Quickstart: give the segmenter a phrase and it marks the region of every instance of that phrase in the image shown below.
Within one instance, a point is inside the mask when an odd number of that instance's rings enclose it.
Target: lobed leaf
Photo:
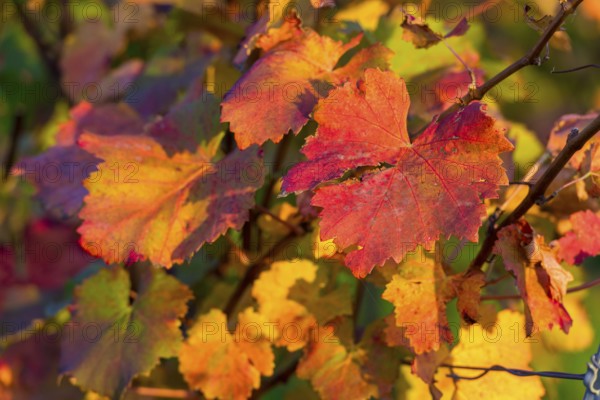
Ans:
[[[346,45],[306,29],[301,36],[295,36],[276,45],[263,55],[252,67],[229,91],[222,102],[221,122],[230,122],[230,129],[234,132],[238,146],[242,149],[271,140],[277,144],[290,129],[296,135],[307,122],[318,100],[330,90],[331,86],[349,79],[358,77],[365,67],[386,67],[391,52],[379,44],[360,51],[348,64],[340,68],[335,68],[342,55],[359,44],[361,36],[356,37]]]
[[[69,333],[62,336],[60,372],[73,376],[77,385],[86,390],[92,390],[103,395],[119,398],[134,377],[141,374],[149,374],[162,358],[177,356],[182,339],[179,322],[187,310],[186,304],[192,297],[191,290],[160,269],[142,267],[135,270],[139,273],[134,296],[131,300],[132,284],[128,272],[122,268],[105,268],[82,283],[75,291],[75,313],[67,328]]]
[[[308,139],[302,150],[309,160],[295,165],[284,178],[282,192],[287,193],[314,189],[321,183],[342,177],[345,172],[360,167],[381,167],[363,175],[360,180],[351,180],[318,188],[310,204],[321,208],[321,239],[333,239],[341,249],[352,248],[346,257],[346,264],[356,277],[365,277],[376,266],[391,258],[398,263],[419,244],[429,248],[439,236],[454,235],[477,241],[481,218],[486,214],[482,199],[497,197],[498,186],[509,183],[498,153],[512,150],[513,146],[495,126],[495,120],[484,113],[480,104],[474,103],[443,120],[432,122],[419,137],[411,141],[405,124],[410,102],[404,81],[391,72],[368,69],[363,82],[358,86],[348,83],[329,94],[333,101],[321,100],[315,113],[319,127],[315,136]]]
[[[206,242],[213,242],[230,228],[239,229],[248,218],[247,210],[253,206],[255,191],[263,184],[263,169],[257,148],[235,152],[216,162],[212,162],[216,151],[215,146],[199,146],[195,153],[185,151],[169,157],[162,146],[152,137],[120,136],[118,141],[92,134],[84,134],[79,141],[80,146],[105,161],[99,165],[100,172],[95,179],[87,179],[85,186],[89,193],[85,200],[85,204],[79,215],[84,221],[78,230],[82,237],[82,247],[109,263],[148,258],[152,263],[168,267],[187,259]]]

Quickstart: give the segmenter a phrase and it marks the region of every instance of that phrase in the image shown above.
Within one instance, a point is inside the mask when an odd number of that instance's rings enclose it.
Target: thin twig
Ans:
[[[534,185],[532,182],[522,181],[509,181],[509,185],[522,185],[530,187]]]
[[[558,13],[542,34],[538,40],[525,56],[510,65],[493,77],[474,90],[471,90],[457,102],[440,114],[436,120],[440,121],[456,112],[473,101],[480,100],[485,96],[485,94],[497,85],[523,68],[530,65],[541,65],[540,55],[556,31],[558,31],[568,16],[573,13],[576,9],[584,0],[572,0],[563,3]],[[422,127],[415,136],[423,132],[426,127]]]
[[[475,370],[484,371],[480,374],[473,377],[467,377],[458,375],[452,372],[446,375],[454,379],[473,380],[479,379],[488,373],[494,371],[506,372],[513,375],[522,377],[533,376],[547,377],[554,378],[574,380],[583,380],[585,374],[575,374],[563,372],[549,371],[535,371],[507,368],[499,365],[495,365],[488,367],[479,367],[461,366],[446,364],[442,364],[441,367],[452,369],[458,369]]]
[[[600,64],[589,64],[585,65],[573,68],[572,69],[562,70],[557,71],[553,69],[551,72],[553,74],[560,74],[573,72],[589,68],[600,68]]]
[[[590,171],[578,178],[568,182],[563,185],[548,196],[538,200],[535,204],[541,205],[545,204],[556,197],[561,191],[577,183],[586,179],[591,176],[598,176],[598,174]]]
[[[484,284],[484,287],[490,286],[498,283],[506,279],[511,276],[508,272],[495,279],[488,281]]]
[[[575,153],[581,149],[600,129],[600,115],[592,121],[572,140],[566,144],[562,151],[557,156],[535,184],[530,190],[528,194],[512,213],[501,223],[497,226],[491,226],[478,254],[472,262],[469,268],[469,272],[475,272],[480,270],[492,252],[495,243],[497,238],[497,232],[503,228],[519,220],[534,205],[543,197],[548,187]]]
[[[588,289],[595,286],[600,285],[600,278],[596,279],[571,288],[567,289],[567,293],[572,293]],[[504,300],[519,299],[522,297],[518,294],[514,294],[512,295],[489,295],[481,296],[481,301],[488,300]]]
[[[474,377],[466,377],[455,375],[452,373],[447,376],[457,379],[473,380],[481,378],[488,373],[493,371],[500,372],[506,372],[516,376],[520,376],[524,377],[529,376],[538,376],[564,379],[579,380],[583,380],[584,374],[575,374],[563,372],[551,371],[535,371],[511,368],[509,368],[499,365],[493,365],[489,367],[466,366],[460,365],[456,365],[445,363],[441,363],[437,368],[459,369],[477,371],[483,371],[483,373]],[[413,360],[402,360],[401,363],[407,365],[413,365]]]

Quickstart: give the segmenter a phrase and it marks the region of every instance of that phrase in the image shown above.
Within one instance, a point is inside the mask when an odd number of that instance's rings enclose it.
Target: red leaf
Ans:
[[[303,35],[283,42],[274,47],[255,63],[251,69],[236,83],[226,96],[222,104],[221,122],[229,122],[239,147],[243,149],[253,144],[261,144],[270,139],[277,144],[290,129],[296,134],[307,123],[309,116],[320,97],[329,91],[331,85],[356,77],[367,67],[386,67],[391,52],[379,44],[362,50],[343,68],[334,69],[343,54],[359,44],[361,36],[356,37],[346,45],[306,29]]]
[[[567,283],[573,280],[572,274],[562,268],[549,248],[544,243],[543,236],[535,234],[532,228],[523,218],[522,219],[516,223],[504,228],[498,232],[498,239],[494,248],[494,253],[502,256],[506,269],[512,272],[515,276],[520,293],[526,304],[526,330],[529,337],[536,329],[551,329],[555,323],[567,334],[573,321],[561,301],[566,293]]]
[[[558,240],[560,246],[558,252],[560,259],[565,260],[570,264],[581,264],[586,258],[600,254],[600,216],[592,211],[588,210],[575,213],[570,216],[570,221],[572,225],[572,229],[563,237]]]
[[[411,143],[406,126],[406,119],[410,102],[404,82],[393,73],[370,69],[365,72],[364,91],[349,82],[319,103],[315,116],[319,126],[316,136],[309,138],[303,150],[309,160],[293,167],[285,178],[282,188],[284,192],[297,192],[315,188],[319,183],[341,177],[347,170],[365,166],[392,165],[382,171],[373,171],[364,175],[361,181],[352,180],[318,189],[310,204],[321,208],[321,238],[334,240],[339,247],[359,246],[346,256],[346,263],[356,277],[364,277],[376,266],[391,258],[398,262],[419,244],[429,247],[441,236],[454,235],[476,241],[485,209],[481,199],[497,197],[497,186],[508,182],[498,154],[513,149],[512,145],[496,127],[494,119],[484,113],[480,104],[474,103],[442,120],[431,123],[423,133]]]

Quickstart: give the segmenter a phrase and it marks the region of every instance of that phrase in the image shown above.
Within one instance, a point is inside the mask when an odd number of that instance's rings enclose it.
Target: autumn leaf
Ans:
[[[481,298],[481,289],[486,284],[484,272],[479,271],[477,272],[467,272],[462,275],[455,276],[454,275],[457,293],[457,307],[463,320],[468,323],[473,323],[479,320],[479,310]]]
[[[234,64],[239,67],[243,66],[249,56],[256,47],[266,51],[270,49],[275,44],[295,36],[301,32],[300,26],[303,20],[309,24],[317,20],[320,12],[319,8],[328,7],[334,7],[336,3],[332,0],[298,0],[294,1],[286,0],[282,2],[278,0],[269,0],[264,14],[249,27],[247,28],[245,38],[239,45],[239,49],[233,60]]]
[[[582,264],[586,258],[600,254],[600,215],[589,210],[573,213],[569,219],[573,228],[557,241],[559,245],[558,254],[559,258],[566,261],[570,264]]]
[[[277,144],[289,130],[296,134],[306,124],[313,109],[319,99],[330,90],[331,86],[352,78],[357,78],[365,67],[386,67],[390,51],[378,44],[362,50],[349,62],[344,66],[334,69],[342,56],[360,43],[361,36],[356,37],[345,45],[308,29],[301,35],[282,42],[265,53],[239,81],[229,90],[222,103],[221,122],[230,122],[230,129],[234,132],[238,146],[242,149],[271,140]]]
[[[365,354],[361,348],[351,353],[343,346],[335,335],[332,327],[320,327],[313,333],[314,339],[309,344],[302,359],[298,365],[296,372],[300,378],[309,379],[323,400],[338,399],[368,399],[372,397],[378,398],[378,390],[376,386],[368,382],[361,370],[361,365],[364,360]]]
[[[109,71],[111,58],[116,55],[123,45],[123,32],[109,28],[104,22],[97,20],[85,20],[78,26],[76,31],[65,43],[60,62],[62,73],[62,84],[73,101],[81,100],[85,93],[84,88],[95,85]]]
[[[424,48],[425,49],[437,44],[445,38],[456,36],[461,36],[466,33],[469,27],[466,18],[462,18],[459,22],[448,34],[444,35],[435,32],[429,27],[427,23],[420,18],[405,13],[404,19],[401,25],[403,29],[403,40],[410,42],[418,49]]]
[[[514,274],[519,291],[525,302],[527,335],[531,335],[538,330],[551,329],[556,324],[567,334],[572,324],[572,320],[563,304],[563,297],[565,296],[568,282],[573,280],[573,276],[560,265],[551,249],[545,244],[542,236],[535,233],[532,228],[525,220],[522,219],[516,223],[504,228],[498,232],[498,240],[494,248],[494,253],[502,256],[506,269]]]
[[[108,263],[139,259],[148,259],[155,264],[170,267],[175,263],[181,263],[195,252],[205,243],[214,241],[229,228],[239,229],[248,218],[247,210],[253,206],[255,192],[263,183],[262,165],[256,148],[235,152],[214,163],[215,148],[199,146],[195,153],[182,152],[169,157],[163,148],[155,139],[148,137],[120,136],[117,141],[91,134],[84,134],[79,141],[81,147],[105,161],[98,166],[101,172],[96,179],[88,179],[84,185],[90,194],[85,198],[85,204],[79,215],[83,222],[78,231],[82,236],[82,246],[91,253],[102,258]]]
[[[516,376],[503,372],[491,371],[482,375],[482,370],[470,370],[459,368],[450,369],[440,365],[450,365],[486,368],[498,365],[505,365],[509,368],[529,370],[532,359],[531,339],[526,338],[523,331],[523,315],[515,311],[505,310],[498,313],[491,307],[482,307],[481,312],[484,322],[469,326],[463,326],[458,333],[459,342],[448,355],[448,349],[442,349],[436,354],[420,356],[413,365],[413,375],[406,366],[401,368],[405,380],[404,397],[408,400],[418,400],[430,397],[435,394],[435,399],[475,399],[482,398],[498,400],[515,399],[541,399],[544,394],[544,387],[539,376]],[[447,376],[450,372],[467,379],[453,379]],[[437,368],[433,378],[431,371]]]
[[[179,351],[180,371],[191,388],[199,390],[209,399],[224,399],[239,400],[249,398],[253,389],[260,387],[260,374],[269,376],[273,373],[274,357],[270,344],[260,334],[265,326],[257,322],[255,314],[249,309],[240,314],[237,330],[232,333],[227,330],[227,319],[224,313],[216,308],[201,316],[189,332],[189,336]],[[245,328],[251,324],[258,326],[258,335],[245,333]]]
[[[390,328],[393,330],[400,329],[400,343],[396,343],[392,338],[390,329],[388,329],[388,344],[409,346],[416,354],[437,350],[442,342],[452,343],[453,337],[446,315],[446,305],[456,294],[452,279],[448,278],[440,265],[428,258],[423,261],[413,260],[403,263],[386,287],[382,298],[394,304],[395,325]]]
[[[305,281],[310,283],[316,279],[317,267],[313,262],[306,260],[294,259],[287,261],[279,261],[272,264],[269,270],[262,272],[254,284],[252,290],[252,295],[256,300],[258,304],[257,312],[267,321],[273,324],[272,342],[278,346],[285,346],[290,351],[294,351],[304,347],[308,340],[311,327],[316,324],[315,317],[307,310],[306,306],[294,300],[289,299],[290,290],[298,282]]]
[[[537,19],[530,14],[532,7],[525,4],[524,11],[525,22],[532,28],[541,34],[543,34],[547,28],[551,25],[555,18],[551,15],[545,15]],[[564,26],[554,32],[549,42],[552,46],[562,51],[571,51],[571,41],[569,35],[565,31]]]
[[[378,390],[378,399],[394,399],[394,393],[393,389],[399,375],[399,369],[403,356],[402,349],[388,347],[385,341],[385,325],[382,320],[378,320],[366,327],[364,332],[360,341],[360,348],[366,352],[365,356],[362,360],[362,371],[367,380],[377,386]]]
[[[587,18],[594,19],[597,21],[600,21],[600,6],[598,3],[590,2],[584,2],[582,5],[583,10],[582,15],[583,15]]]
[[[75,291],[75,314],[67,327],[70,333],[62,336],[62,348],[60,366],[61,372],[74,377],[78,386],[86,390],[91,390],[107,396],[119,397],[135,376],[149,373],[158,363],[160,358],[168,358],[177,355],[182,339],[179,327],[181,319],[187,310],[186,304],[192,297],[191,290],[161,270],[143,266],[134,269],[137,279],[134,289],[127,271],[121,268],[105,268],[84,282]]]
[[[16,165],[13,171],[16,175],[20,175],[37,188],[37,195],[46,208],[59,214],[69,216],[75,214],[80,208],[87,192],[83,186],[83,180],[96,171],[96,166],[100,160],[77,146],[76,142],[83,132],[87,131],[106,136],[123,135],[137,135],[143,132],[144,123],[134,110],[124,104],[110,104],[95,106],[87,102],[81,102],[70,110],[70,119],[59,127],[55,146],[38,155],[24,158]]]
[[[452,365],[489,367],[493,365],[504,364],[509,368],[530,370],[529,365],[532,359],[531,346],[523,333],[523,315],[507,309],[498,313],[496,322],[484,325],[476,324],[470,327],[465,327],[460,330],[461,341],[451,350],[450,357],[443,362]],[[483,398],[496,400],[517,399],[540,399],[544,393],[544,388],[538,376],[522,377],[500,372],[491,372],[475,380],[460,379],[455,382],[454,398],[463,399],[472,399]],[[481,371],[454,370],[461,376],[470,377],[480,375]]]
[[[444,68],[436,70],[416,76],[411,79],[412,83],[418,85],[421,89],[422,93],[426,91],[428,96],[420,95],[411,104],[412,109],[411,112],[424,118],[430,118],[431,115],[435,115],[440,113],[457,103],[459,99],[468,94],[472,86],[472,78],[470,73],[461,66],[461,68],[456,67]],[[476,83],[478,86],[484,83],[484,72],[479,68],[472,68]]]
[[[317,323],[323,325],[330,322],[340,316],[349,316],[353,312],[352,307],[353,301],[350,285],[346,284],[335,284],[335,275],[339,270],[328,265],[319,267],[317,271],[315,279],[310,282],[306,280],[298,280],[290,290],[289,299],[296,301],[305,306],[308,311],[314,316]]]
[[[320,124],[316,135],[308,139],[302,150],[309,160],[295,165],[284,178],[282,192],[287,193],[313,189],[321,183],[341,177],[348,170],[368,166],[381,168],[364,174],[360,180],[351,180],[318,188],[310,204],[321,208],[321,239],[333,239],[341,249],[353,247],[346,257],[346,264],[356,277],[364,277],[376,266],[391,258],[398,263],[419,244],[428,248],[441,236],[455,235],[477,242],[481,218],[487,213],[481,199],[497,197],[498,186],[508,182],[498,154],[513,149],[512,145],[496,127],[494,119],[484,114],[481,104],[473,103],[441,121],[433,121],[420,136],[411,142],[405,125],[410,101],[404,82],[393,73],[369,68],[361,85],[348,83],[330,93],[330,98],[336,101],[321,100],[313,117]]]
[[[573,353],[586,350],[595,343],[595,330],[589,315],[583,303],[586,292],[571,293],[566,297],[564,302],[574,322],[572,326],[567,334],[560,330],[542,331],[542,340],[540,345],[544,350],[548,349],[552,352],[568,352]]]

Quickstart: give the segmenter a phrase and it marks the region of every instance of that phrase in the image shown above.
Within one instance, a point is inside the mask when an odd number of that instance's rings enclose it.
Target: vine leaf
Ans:
[[[484,274],[464,275],[460,274],[452,275],[446,275],[442,265],[431,258],[411,258],[398,266],[396,271],[381,297],[394,305],[395,319],[387,318],[388,325],[385,331],[387,343],[391,346],[406,346],[418,355],[438,350],[443,342],[452,343],[453,337],[446,315],[446,306],[448,302],[458,296],[458,308],[464,319],[471,323],[478,319],[478,312],[480,300],[480,290],[484,283]]]
[[[223,312],[217,309],[211,309],[208,313],[201,316],[192,328],[179,353],[180,371],[191,388],[201,390],[208,399],[220,398],[225,399],[246,399],[250,397],[252,390],[260,387],[260,375],[272,376],[274,365],[274,355],[270,344],[267,339],[261,336],[263,325],[256,321],[256,315],[250,308],[239,314],[239,322],[235,332],[227,331],[227,317]],[[257,326],[259,330],[245,329],[250,326]]]
[[[398,262],[419,244],[429,248],[441,236],[454,235],[476,241],[485,209],[481,199],[497,197],[498,186],[509,183],[498,154],[514,148],[495,124],[495,120],[483,112],[481,103],[473,103],[441,121],[433,121],[418,138],[411,142],[405,125],[410,101],[404,81],[391,72],[383,72],[377,69],[367,69],[361,84],[348,83],[330,93],[329,98],[320,101],[314,116],[319,125],[316,135],[308,139],[302,150],[309,160],[295,165],[284,178],[282,189],[283,193],[307,191],[324,182],[341,177],[347,170],[367,166],[383,168],[363,175],[361,180],[352,180],[318,188],[310,204],[321,208],[321,239],[334,239],[337,246],[345,250],[354,245],[345,258],[346,264],[356,277],[365,277],[376,266],[391,258]]]
[[[403,33],[402,39],[408,42],[412,42],[416,49],[426,49],[440,42],[445,38],[464,35],[469,30],[469,25],[466,18],[462,18],[456,26],[446,35],[442,35],[432,30],[421,18],[406,14],[402,23]]]
[[[366,352],[362,349],[349,352],[339,339],[334,335],[332,327],[318,327],[313,334],[316,339],[311,341],[305,350],[305,353],[296,370],[298,377],[305,379],[309,379],[321,398],[325,400],[345,398],[360,399],[378,398],[378,390],[377,386],[369,382],[362,370],[362,365],[365,361]]]
[[[361,34],[345,45],[307,29],[302,35],[293,37],[276,45],[263,55],[226,95],[222,104],[221,122],[230,122],[230,129],[234,132],[238,146],[243,149],[255,144],[261,144],[270,139],[277,144],[290,129],[296,134],[308,122],[309,116],[317,102],[331,87],[346,80],[358,77],[365,67],[387,67],[391,52],[380,44],[361,50],[345,66],[335,69],[336,65],[344,54],[360,43]]]
[[[485,368],[500,365],[510,359],[510,368],[530,370],[529,364],[532,360],[532,340],[525,337],[523,330],[524,319],[522,314],[511,310],[503,310],[498,313],[491,307],[481,307],[482,323],[469,326],[463,326],[458,333],[459,342],[449,353],[445,347],[436,354],[419,356],[412,368],[415,375],[403,374],[411,387],[407,394],[407,399],[420,399],[435,393],[438,400],[443,392],[444,398],[463,399],[483,398],[497,400],[516,398],[541,399],[545,391],[540,378],[536,376],[523,377],[501,372],[493,372],[482,374],[480,370],[471,371],[464,369],[438,368],[441,364],[461,366],[475,366]],[[448,375],[453,373],[461,377],[478,379],[454,379]],[[437,368],[436,374],[431,373]]]
[[[583,301],[588,293],[579,291],[578,293],[571,293],[566,297],[564,302],[569,311],[570,315],[575,322],[567,334],[559,330],[543,331],[542,336],[543,346],[551,351],[569,353],[587,350],[595,341],[595,330],[588,312],[584,306]]]
[[[448,363],[456,365],[474,365],[482,367],[489,367],[509,359],[511,368],[528,369],[532,359],[531,346],[523,333],[523,317],[520,313],[508,310],[498,312],[496,321],[492,324],[476,324],[471,327],[461,329],[462,339],[452,351]],[[519,377],[508,374],[496,373],[490,373],[476,380],[457,380],[455,394],[456,398],[477,398],[481,396],[491,399],[505,399],[511,396],[521,397],[531,399],[540,399],[544,393],[544,388],[539,377]],[[480,371],[461,371],[461,375],[468,376],[480,375]],[[473,340],[467,339],[469,329],[473,330]],[[499,338],[492,342],[491,338]],[[490,391],[490,387],[497,390]],[[501,328],[503,333],[499,334]]]
[[[382,298],[394,304],[395,316],[395,324],[386,330],[389,345],[402,345],[410,347],[416,354],[420,354],[439,349],[441,341],[451,343],[453,338],[446,315],[446,305],[456,294],[452,280],[448,278],[439,264],[430,259],[426,259],[424,263],[413,260],[403,263],[398,272],[387,285]],[[400,335],[391,334],[399,328]],[[400,338],[398,342],[393,338]]]
[[[79,141],[80,146],[105,161],[99,165],[100,173],[84,182],[89,194],[79,215],[83,222],[78,230],[82,237],[81,242],[85,249],[109,263],[143,259],[149,259],[152,263],[167,267],[182,262],[200,248],[202,244],[214,241],[229,228],[239,229],[248,218],[248,209],[254,205],[254,193],[263,183],[263,167],[257,148],[235,152],[218,161],[214,161],[218,147],[213,144],[199,146],[195,153],[185,151],[169,157],[159,142],[150,137],[120,136],[118,141],[92,134],[84,134]],[[213,141],[221,140],[219,135]]]
[[[573,228],[557,241],[559,245],[558,254],[559,258],[566,261],[570,264],[582,264],[586,258],[600,254],[600,217],[597,213],[587,210],[572,214],[569,219]]]
[[[295,351],[305,346],[309,338],[310,327],[314,326],[317,322],[315,318],[303,304],[289,298],[291,289],[298,283],[303,282],[311,283],[315,281],[317,274],[317,265],[308,260],[294,260],[274,262],[270,269],[261,273],[252,288],[252,295],[258,303],[257,313],[267,322],[274,323],[271,340],[276,346],[285,346],[290,351]]]
[[[498,239],[494,248],[494,253],[502,256],[506,269],[512,272],[515,276],[519,291],[525,302],[526,316],[526,329],[528,337],[537,330],[550,329],[556,324],[567,334],[572,324],[572,320],[563,304],[563,298],[566,293],[567,283],[573,280],[573,276],[560,265],[551,249],[545,244],[542,236],[535,233],[532,228],[525,220],[521,219],[516,223],[506,227],[498,232]]]
[[[135,297],[131,302],[132,285],[128,272],[121,268],[105,268],[82,283],[75,291],[75,313],[69,325],[69,335],[63,335],[60,371],[74,377],[78,386],[117,399],[134,377],[140,374],[148,374],[158,363],[160,358],[169,358],[177,355],[181,343],[180,320],[187,310],[186,304],[192,297],[192,291],[162,270],[137,266]]]
[[[60,125],[56,138],[56,144],[45,152],[35,156],[23,158],[15,167],[13,171],[16,175],[20,175],[37,188],[37,196],[47,209],[66,216],[74,215],[81,207],[84,198],[87,192],[83,186],[83,180],[96,170],[96,166],[100,160],[77,146],[76,142],[84,131],[94,132],[99,135],[111,136],[118,135],[135,135],[143,132],[144,123],[134,110],[124,104],[108,104],[95,106],[87,102],[82,102],[70,110],[70,120]]]

